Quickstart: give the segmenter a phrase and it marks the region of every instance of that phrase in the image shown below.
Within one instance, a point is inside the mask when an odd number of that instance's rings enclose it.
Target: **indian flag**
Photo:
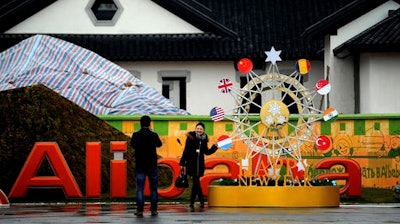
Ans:
[[[336,109],[332,108],[328,108],[324,111],[323,116],[324,121],[327,121],[339,115],[338,114],[338,113]]]

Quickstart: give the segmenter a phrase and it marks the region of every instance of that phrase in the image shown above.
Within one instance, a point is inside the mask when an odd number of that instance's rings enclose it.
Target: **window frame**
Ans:
[[[90,0],[85,9],[86,12],[91,20],[95,26],[114,26],[119,18],[123,11],[123,8],[119,0],[109,0],[112,1],[114,3],[117,9],[114,15],[111,20],[99,20],[96,16],[92,9],[92,7],[98,2],[103,0]]]
[[[166,85],[164,85],[165,82],[172,81],[179,81],[179,101],[180,105],[175,105],[177,106],[181,109],[186,110],[187,108],[187,87],[186,83],[190,82],[190,71],[186,70],[162,70],[158,72],[158,74],[157,81],[162,84],[162,92],[164,97],[164,89]]]

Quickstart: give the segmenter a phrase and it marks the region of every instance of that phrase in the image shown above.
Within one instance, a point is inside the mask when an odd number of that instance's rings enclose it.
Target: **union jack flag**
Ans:
[[[216,122],[217,121],[223,120],[224,118],[224,114],[225,116],[223,109],[219,107],[214,107],[210,112],[210,116],[212,120]]]
[[[228,78],[224,78],[220,80],[218,85],[218,89],[223,93],[228,93],[232,90],[233,86],[233,84]]]

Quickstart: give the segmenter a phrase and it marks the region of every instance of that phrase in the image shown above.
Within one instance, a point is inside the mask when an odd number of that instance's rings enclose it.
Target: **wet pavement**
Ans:
[[[201,213],[197,207],[195,212],[189,212],[187,204],[159,204],[159,215],[154,217],[150,215],[150,212],[145,210],[144,217],[140,218],[134,216],[135,204],[117,203],[94,203],[92,204],[11,204],[9,208],[4,207],[0,207],[0,223],[77,223],[161,223],[165,224],[176,223],[249,223],[253,224],[258,223],[366,223],[400,223],[400,204],[383,204],[341,205],[337,208],[219,208],[213,207],[207,208]]]

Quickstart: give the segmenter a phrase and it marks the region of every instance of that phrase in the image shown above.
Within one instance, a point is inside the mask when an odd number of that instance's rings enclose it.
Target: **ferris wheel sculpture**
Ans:
[[[333,108],[328,108],[324,111],[319,110],[314,107],[313,100],[317,94],[325,95],[330,92],[331,86],[328,80],[321,79],[317,82],[314,90],[308,90],[301,82],[301,77],[308,74],[311,68],[310,62],[304,58],[297,61],[294,72],[290,74],[281,74],[277,65],[277,61],[281,61],[280,54],[273,46],[270,51],[264,52],[267,56],[265,62],[270,62],[266,74],[258,75],[252,71],[254,65],[250,59],[244,58],[238,62],[237,67],[240,73],[246,76],[247,84],[241,88],[235,88],[232,82],[226,78],[221,79],[217,87],[223,94],[230,94],[234,99],[235,104],[232,111],[232,115],[226,116],[224,111],[219,107],[214,107],[210,113],[211,118],[216,122],[225,118],[234,122],[234,129],[230,136],[224,135],[218,139],[220,148],[228,150],[234,141],[243,141],[247,147],[245,160],[251,160],[257,157],[254,173],[259,168],[262,157],[266,157],[268,172],[280,172],[275,168],[280,158],[290,158],[295,160],[297,171],[304,172],[308,165],[306,159],[302,159],[301,152],[301,145],[306,142],[315,144],[316,148],[320,150],[326,150],[331,147],[330,137],[324,136],[315,136],[313,130],[314,122],[320,120],[328,121],[336,117],[339,113]],[[259,113],[251,113],[249,108],[257,108]],[[296,108],[296,114],[291,114],[290,108]],[[251,120],[250,116],[257,118]],[[291,100],[283,100],[288,98]]]

